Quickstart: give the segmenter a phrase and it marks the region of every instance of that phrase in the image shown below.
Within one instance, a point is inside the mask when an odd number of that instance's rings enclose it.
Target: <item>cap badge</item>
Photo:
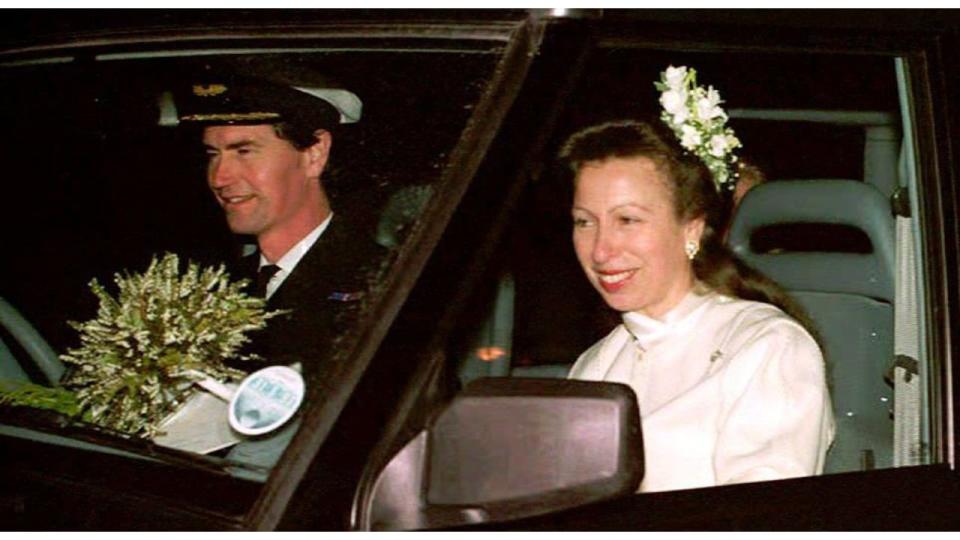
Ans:
[[[210,97],[219,95],[227,91],[227,86],[220,84],[212,84],[208,85],[193,85],[192,89],[194,95],[201,97]]]

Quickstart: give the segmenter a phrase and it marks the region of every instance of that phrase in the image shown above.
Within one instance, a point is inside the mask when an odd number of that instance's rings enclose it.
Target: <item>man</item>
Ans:
[[[766,175],[760,167],[745,159],[741,159],[738,164],[738,172],[735,187],[733,192],[730,211],[722,234],[725,243],[728,237],[735,218],[737,209],[744,196],[754,187],[767,181]]]
[[[227,78],[206,80],[191,85],[178,100],[180,123],[202,127],[202,140],[208,156],[207,183],[226,216],[228,226],[234,233],[256,237],[257,253],[244,258],[235,272],[257,283],[257,293],[267,297],[267,308],[290,311],[269,321],[267,328],[252,335],[251,351],[261,356],[268,365],[300,363],[307,381],[326,371],[320,360],[328,355],[331,344],[350,324],[359,307],[382,255],[376,245],[332,209],[323,182],[333,141],[332,130],[338,122],[358,120],[361,105],[356,96],[342,89],[302,89],[260,80]],[[249,369],[263,366],[244,363],[240,366]]]
[[[762,169],[752,163],[742,159],[739,164],[738,176],[733,196],[733,203],[734,209],[737,207],[742,199],[750,189],[762,183],[766,182],[766,176]]]

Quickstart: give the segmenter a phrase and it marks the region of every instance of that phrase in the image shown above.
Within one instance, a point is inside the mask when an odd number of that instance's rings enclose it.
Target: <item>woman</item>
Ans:
[[[695,152],[686,151],[665,125],[625,121],[591,127],[571,136],[559,154],[575,176],[573,243],[584,273],[609,306],[622,312],[622,324],[580,356],[570,373],[569,378],[620,382],[630,385],[637,394],[642,418],[646,472],[639,491],[671,490],[819,474],[835,430],[822,356],[814,337],[798,322],[806,319],[773,282],[740,263],[723,246],[717,232],[725,221],[729,192],[714,185],[711,173]]]

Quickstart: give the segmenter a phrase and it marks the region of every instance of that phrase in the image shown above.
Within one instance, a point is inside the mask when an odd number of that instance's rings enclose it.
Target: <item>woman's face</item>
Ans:
[[[572,213],[574,222],[573,241],[577,256],[589,280],[612,308],[621,311],[638,311],[650,317],[659,318],[682,300],[693,286],[694,278],[691,263],[685,252],[685,243],[689,240],[699,243],[703,230],[702,217],[682,224],[675,216],[672,194],[664,175],[648,157],[616,158],[585,164],[577,175]]]

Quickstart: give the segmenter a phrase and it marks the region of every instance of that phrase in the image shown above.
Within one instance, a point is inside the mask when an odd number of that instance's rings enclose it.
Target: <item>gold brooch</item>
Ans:
[[[213,84],[209,85],[194,85],[192,88],[194,95],[202,97],[209,97],[218,95],[227,91],[227,87],[221,84]]]

